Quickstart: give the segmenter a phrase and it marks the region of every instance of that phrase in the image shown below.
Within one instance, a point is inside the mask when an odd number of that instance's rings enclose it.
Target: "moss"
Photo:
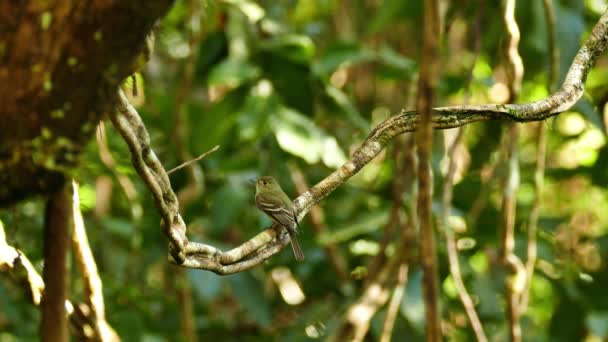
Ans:
[[[78,59],[76,57],[72,56],[70,56],[67,61],[68,66],[73,67],[77,65],[78,63]]]
[[[81,130],[84,134],[87,134],[91,132],[93,126],[90,122],[86,122],[86,123],[82,125]]]
[[[31,71],[35,73],[40,72],[42,69],[42,65],[43,67],[42,63],[37,63],[35,64],[31,67]]]
[[[50,139],[52,137],[52,133],[50,129],[47,127],[42,127],[41,130],[41,137],[44,139]]]
[[[57,119],[61,119],[64,118],[65,114],[63,110],[59,109],[55,110],[52,110],[50,114],[51,118]]]
[[[52,13],[49,11],[45,11],[47,12],[42,13],[40,20],[40,24],[42,29],[45,31],[48,29],[52,21]]]
[[[103,33],[99,30],[98,30],[94,32],[94,36],[93,37],[95,41],[100,42],[103,38]]]
[[[43,85],[43,89],[48,92],[49,92],[52,90],[53,84],[52,86],[52,81],[50,75],[47,73],[45,76],[44,82]]]

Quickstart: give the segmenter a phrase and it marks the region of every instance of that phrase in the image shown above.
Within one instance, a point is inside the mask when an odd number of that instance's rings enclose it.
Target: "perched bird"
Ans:
[[[297,239],[297,229],[299,226],[297,216],[291,201],[274,178],[269,176],[264,176],[257,180],[256,185],[256,193],[255,198],[257,207],[270,217],[276,223],[285,227],[289,234],[294,256],[297,261],[304,261],[304,256]]]

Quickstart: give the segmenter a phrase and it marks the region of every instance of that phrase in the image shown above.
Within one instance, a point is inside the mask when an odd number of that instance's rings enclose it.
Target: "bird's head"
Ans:
[[[267,191],[270,190],[280,189],[280,185],[278,183],[273,177],[269,176],[264,176],[259,178],[256,182],[256,191],[265,190]]]

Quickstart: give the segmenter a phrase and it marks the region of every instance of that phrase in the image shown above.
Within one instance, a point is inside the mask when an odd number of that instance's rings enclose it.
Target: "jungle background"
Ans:
[[[219,1],[179,0],[154,30],[155,48],[144,68],[122,86],[137,109],[151,135],[151,145],[167,170],[218,145],[219,149],[198,163],[169,175],[188,226],[188,237],[227,250],[252,237],[272,222],[256,209],[250,180],[263,175],[274,175],[293,199],[343,164],[376,125],[400,110],[414,110],[422,42],[423,2],[395,0]],[[419,266],[415,227],[416,174],[412,134],[407,133],[394,140],[385,151],[323,201],[301,223],[300,240],[307,260],[297,264],[288,248],[252,270],[225,276],[202,270],[180,268],[167,262],[167,240],[158,227],[160,219],[148,190],[133,169],[128,148],[108,119],[101,122],[72,175],[80,184],[78,193],[87,233],[103,285],[106,319],[123,341],[216,341],[324,340],[344,330],[349,310],[360,302],[371,282],[380,282],[383,289],[365,309],[372,310],[365,340],[379,341],[388,334],[395,340],[423,340],[425,323],[422,274]],[[505,314],[505,269],[500,261],[505,189],[516,178],[515,253],[526,264],[532,240],[537,249],[532,280],[523,286],[530,298],[519,320],[525,341],[600,341],[608,338],[608,191],[606,134],[608,90],[608,60],[602,56],[587,78],[584,97],[569,111],[541,122],[518,124],[517,154],[507,153],[509,129],[503,120],[472,124],[461,130],[435,131],[431,162],[434,176],[433,213],[436,224],[442,334],[449,340],[463,341],[476,339],[461,300],[461,288],[450,271],[449,248],[451,238],[456,248],[461,276],[488,339],[499,342],[509,337],[509,322]],[[510,98],[506,68],[504,10],[500,1],[451,1],[444,9],[436,106],[507,102]],[[583,40],[607,7],[604,0],[552,0],[556,41],[552,48],[544,1],[517,1],[516,18],[521,34],[519,50],[525,68],[518,103],[541,99],[559,86]],[[7,242],[25,253],[38,271],[42,273],[44,201],[36,196],[5,206],[0,215]],[[0,341],[37,340],[41,314],[17,281],[0,275]],[[69,299],[83,299],[83,282],[71,260]],[[449,214],[445,215],[444,184],[449,173],[454,182]],[[399,268],[390,264],[398,250],[408,250]],[[538,168],[539,151],[546,143],[546,163]],[[406,245],[399,245],[401,230],[412,232]]]

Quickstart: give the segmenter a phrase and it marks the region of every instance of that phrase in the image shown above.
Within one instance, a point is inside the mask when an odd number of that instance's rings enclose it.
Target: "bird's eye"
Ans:
[[[264,185],[267,185],[267,182],[266,181],[262,181]]]

